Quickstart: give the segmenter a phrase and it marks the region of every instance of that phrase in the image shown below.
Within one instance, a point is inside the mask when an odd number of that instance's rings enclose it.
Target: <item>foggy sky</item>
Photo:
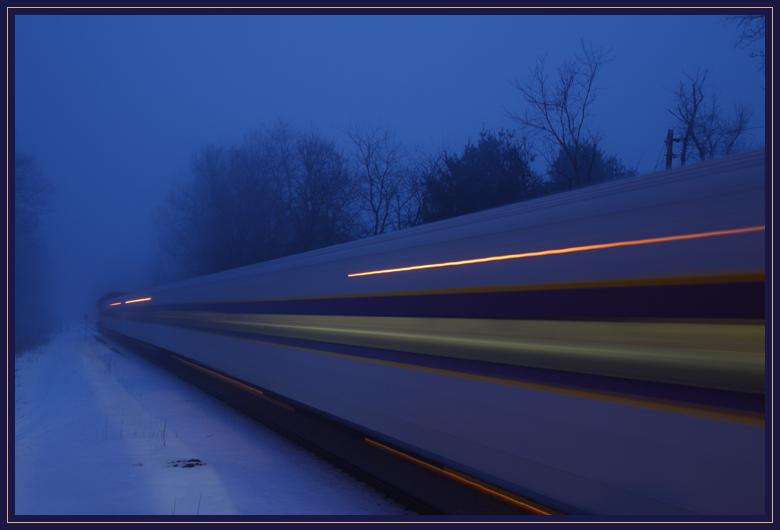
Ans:
[[[551,67],[576,53],[580,38],[612,49],[613,60],[603,68],[593,124],[602,136],[604,149],[645,172],[661,167],[662,139],[673,121],[665,110],[682,75],[705,67],[725,109],[739,102],[752,110],[751,141],[759,145],[763,136],[764,74],[747,50],[735,48],[736,29],[721,16],[514,15],[488,16],[365,16],[343,15],[313,16],[44,16],[16,16],[15,129],[16,149],[33,155],[54,186],[47,219],[58,297],[69,311],[78,311],[108,289],[132,289],[144,285],[154,264],[156,213],[168,191],[186,177],[192,153],[201,145],[234,143],[250,130],[282,120],[297,129],[319,132],[345,145],[345,130],[352,125],[389,127],[411,151],[459,150],[467,139],[477,137],[480,128],[515,127],[507,113],[524,108],[511,82],[524,79],[536,58],[544,53]]]

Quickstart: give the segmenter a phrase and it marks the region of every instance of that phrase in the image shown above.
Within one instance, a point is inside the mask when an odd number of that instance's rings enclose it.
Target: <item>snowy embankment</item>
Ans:
[[[404,514],[402,507],[313,454],[305,450],[158,367],[124,350],[115,351],[82,329],[64,332],[48,345],[16,358],[15,387],[15,510],[17,514],[137,515],[244,514],[255,515],[278,514]]]

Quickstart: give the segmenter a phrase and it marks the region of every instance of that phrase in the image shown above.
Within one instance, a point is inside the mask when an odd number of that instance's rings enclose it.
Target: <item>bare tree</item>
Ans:
[[[394,197],[391,205],[397,230],[419,225],[423,222],[423,209],[426,186],[426,179],[435,172],[435,168],[439,162],[437,156],[408,165],[400,176],[399,183],[399,191]]]
[[[764,15],[740,15],[736,16],[731,16],[726,18],[736,25],[738,32],[737,42],[736,45],[741,48],[752,48],[749,54],[753,57],[765,58],[765,53],[764,49],[765,41],[765,29],[766,21]]]
[[[516,82],[515,86],[520,92],[528,107],[524,114],[510,114],[513,118],[525,128],[541,136],[552,148],[548,157],[551,162],[559,150],[571,164],[573,178],[580,182],[589,182],[593,161],[582,155],[588,146],[598,146],[599,136],[588,126],[596,96],[596,81],[601,68],[609,59],[608,51],[596,47],[581,40],[580,53],[560,66],[552,78],[548,75],[544,57],[540,58],[530,72],[530,77],[527,83]]]
[[[749,113],[743,106],[734,106],[733,117],[729,118],[724,116],[716,100],[714,98],[709,107],[696,125],[694,139],[698,157],[702,160],[714,158],[718,156],[732,153],[739,145],[739,141],[746,130],[749,120]]]
[[[675,102],[673,107],[666,110],[677,119],[680,142],[680,162],[683,166],[687,163],[689,150],[693,142],[696,127],[700,119],[704,102],[703,86],[706,80],[707,72],[699,70],[694,76],[688,75],[686,80],[680,81],[675,92]]]
[[[358,194],[358,209],[368,217],[367,235],[377,235],[389,230],[394,220],[392,214],[407,198],[401,196],[404,173],[401,149],[393,134],[386,130],[375,129],[371,130],[354,128],[347,133],[355,148],[355,159]]]
[[[163,265],[183,275],[208,273],[266,260],[290,253],[293,247],[292,214],[292,198],[296,191],[301,170],[297,149],[298,138],[282,125],[272,129],[256,131],[246,136],[242,143],[232,147],[207,146],[199,150],[193,158],[190,181],[170,195],[164,209],[160,211],[161,231],[161,242],[165,257],[172,263]]]
[[[161,241],[163,248],[171,257],[175,263],[181,266],[184,274],[201,274],[213,272],[230,267],[225,261],[230,257],[228,228],[223,217],[230,208],[228,186],[230,182],[229,156],[226,149],[211,145],[202,148],[193,156],[191,168],[192,178],[185,186],[170,193],[165,209],[160,210],[161,232]]]
[[[680,139],[680,163],[684,166],[693,154],[702,161],[733,152],[746,132],[750,117],[746,107],[735,106],[732,118],[725,117],[716,96],[707,94],[707,70],[701,70],[693,75],[687,75],[685,80],[680,81],[674,93],[674,104],[668,111],[677,121],[677,133]]]
[[[297,177],[291,205],[295,229],[294,240],[294,251],[303,251],[322,247],[346,241],[352,238],[354,230],[352,211],[352,183],[345,158],[332,141],[311,133],[297,141],[297,156],[300,163],[300,171]]]

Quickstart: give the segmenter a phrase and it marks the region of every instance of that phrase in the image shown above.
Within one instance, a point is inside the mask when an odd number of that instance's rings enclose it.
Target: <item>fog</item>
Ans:
[[[674,90],[685,75],[707,69],[710,94],[717,94],[724,113],[741,104],[751,113],[742,148],[762,146],[765,90],[762,61],[737,44],[738,29],[722,16],[559,16],[411,15],[247,16],[50,16],[24,15],[15,17],[14,126],[15,152],[30,155],[51,186],[40,220],[46,243],[47,301],[64,317],[79,317],[106,291],[135,289],[159,281],[160,232],[167,195],[190,180],[193,155],[206,145],[233,146],[254,130],[282,123],[302,134],[314,133],[330,140],[348,157],[351,147],[348,130],[359,127],[390,129],[410,156],[421,157],[443,151],[460,152],[468,140],[478,140],[480,130],[512,129],[527,135],[510,116],[524,111],[524,101],[514,82],[523,82],[540,55],[552,68],[578,53],[581,40],[610,51],[600,71],[590,124],[602,150],[640,173],[663,169],[664,135],[676,122],[667,110],[674,104]],[[532,139],[533,168],[543,177],[547,168],[540,141]]]

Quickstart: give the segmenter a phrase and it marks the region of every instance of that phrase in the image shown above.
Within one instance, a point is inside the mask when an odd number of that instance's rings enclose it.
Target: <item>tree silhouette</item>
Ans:
[[[495,133],[483,129],[476,144],[469,142],[460,155],[443,154],[426,179],[422,216],[424,222],[434,221],[498,206],[530,198],[539,191],[540,179],[530,168],[532,158],[524,142],[518,141],[513,132],[502,130]]]

